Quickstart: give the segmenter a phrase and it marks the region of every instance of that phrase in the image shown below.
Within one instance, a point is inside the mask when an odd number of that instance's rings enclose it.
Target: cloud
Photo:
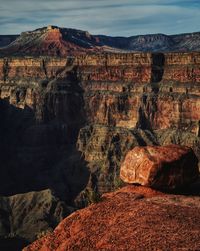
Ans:
[[[26,30],[30,30],[49,25],[50,24],[65,27],[87,30],[94,34],[104,34],[116,36],[129,36],[138,34],[161,33],[171,34],[196,31],[199,31],[200,13],[200,1],[194,0],[122,0],[56,0],[16,0],[1,0],[0,5],[0,34],[15,34]]]

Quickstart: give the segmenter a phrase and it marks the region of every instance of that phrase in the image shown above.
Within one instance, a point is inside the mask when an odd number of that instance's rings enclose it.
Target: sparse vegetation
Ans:
[[[95,190],[97,189],[92,190],[94,189],[87,189],[86,192],[86,204],[89,205],[95,203],[97,203],[101,201],[101,197],[100,193]]]
[[[49,234],[54,230],[50,228],[47,229],[42,231],[38,233],[37,232],[36,238],[38,239],[43,237],[47,235],[48,234]]]
[[[119,189],[119,188],[123,187],[124,183],[117,174],[116,176],[115,174],[113,181],[113,190]]]

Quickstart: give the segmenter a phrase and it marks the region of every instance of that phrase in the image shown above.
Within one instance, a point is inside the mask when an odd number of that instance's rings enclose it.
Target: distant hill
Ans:
[[[75,29],[61,28],[54,26],[49,26],[30,31],[21,33],[20,37],[16,35],[10,36],[8,35],[0,36],[0,56],[9,55],[25,55],[36,56],[40,55],[57,56],[64,56],[90,52],[114,52],[135,51],[168,52],[175,51],[179,52],[200,51],[200,32],[176,35],[155,34],[126,37],[115,37],[100,35],[91,35],[89,32]]]
[[[19,38],[19,35],[0,35],[0,47],[3,47],[8,45],[14,41],[14,39],[15,41],[18,36]]]

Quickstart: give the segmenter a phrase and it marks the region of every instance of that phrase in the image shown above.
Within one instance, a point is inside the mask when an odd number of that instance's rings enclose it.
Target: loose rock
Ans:
[[[158,189],[174,189],[191,183],[197,178],[199,173],[198,168],[198,161],[192,149],[188,147],[176,145],[169,145],[167,146],[156,146],[136,147],[132,150],[128,152],[123,163],[122,164],[120,172],[120,176],[123,181],[127,183],[136,183],[140,184],[144,186],[152,187]]]

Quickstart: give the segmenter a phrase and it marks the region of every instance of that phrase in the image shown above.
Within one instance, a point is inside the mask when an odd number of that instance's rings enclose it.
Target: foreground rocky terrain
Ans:
[[[43,238],[39,239],[31,245],[24,249],[24,251],[40,251],[44,250],[48,251],[79,250],[200,250],[199,228],[200,220],[199,216],[200,210],[200,197],[188,197],[179,195],[167,195],[148,188],[129,186],[112,193],[106,194],[102,197],[102,201],[87,208],[76,212],[62,221],[54,231]]]
[[[197,165],[197,159],[191,148],[178,145],[170,145],[166,146],[138,146],[128,152],[120,169],[120,178],[127,183],[131,183],[144,185],[145,187],[133,185],[125,187],[114,192],[106,194],[99,198],[94,205],[90,206],[85,209],[77,211],[63,220],[53,232],[50,232],[22,250],[26,251],[36,250],[40,251],[44,250],[48,251],[81,250],[174,250],[198,250],[200,246],[199,237],[200,229],[198,224],[199,220],[198,216],[200,205],[200,198],[192,195],[195,187],[194,182],[198,180],[199,172]],[[187,196],[167,194],[170,190],[174,194],[179,186],[179,193],[185,190],[191,194]],[[156,187],[157,191],[150,188],[147,187]],[[165,193],[158,191],[160,189],[165,190]]]
[[[192,147],[199,160],[200,156],[199,123],[200,119],[199,85],[200,78],[200,53],[108,53],[67,56],[66,58],[50,57],[1,57],[0,62],[0,151],[1,155],[0,182],[1,208],[2,212],[0,232],[3,237],[16,236],[30,242],[42,232],[54,227],[62,219],[68,215],[75,209],[84,207],[98,199],[100,194],[117,189],[122,183],[119,177],[119,168],[127,152],[136,146],[177,144]],[[39,202],[43,213],[29,215],[38,223],[33,225],[32,221],[26,217],[33,209],[38,207]],[[46,198],[40,203],[40,199],[47,188],[53,198]],[[37,196],[28,203],[31,191],[37,191]],[[24,210],[23,218],[27,220],[26,224],[20,220],[22,210]],[[15,206],[8,210],[14,197],[16,202]],[[16,222],[11,221],[9,215],[16,215]],[[195,195],[199,195],[199,189],[197,185]]]

